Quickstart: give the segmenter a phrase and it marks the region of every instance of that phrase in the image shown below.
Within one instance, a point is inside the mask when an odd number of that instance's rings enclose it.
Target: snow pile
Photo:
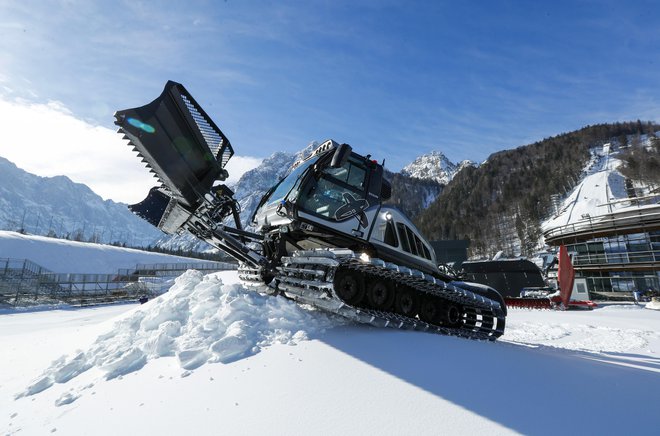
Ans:
[[[53,362],[49,368],[26,388],[17,398],[38,393],[57,383],[64,383],[94,367],[104,372],[104,379],[109,380],[139,370],[150,360],[166,356],[176,356],[185,376],[205,363],[228,363],[259,352],[263,348],[276,343],[293,345],[338,324],[338,320],[321,313],[311,313],[289,300],[264,296],[235,284],[224,285],[218,274],[204,276],[201,272],[191,270],[179,277],[168,293],[122,316],[108,332],[98,337],[88,350],[79,352],[73,357],[63,356]],[[62,399],[62,405],[75,400],[75,394]]]
[[[647,309],[656,310],[660,310],[660,299],[658,299],[655,298],[650,302],[645,305],[646,310]]]

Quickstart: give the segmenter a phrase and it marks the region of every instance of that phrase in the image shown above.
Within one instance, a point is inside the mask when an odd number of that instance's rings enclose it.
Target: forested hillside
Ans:
[[[650,137],[650,147],[635,147],[635,142],[639,141],[639,138],[632,138],[633,146],[629,148],[619,156],[624,163],[618,170],[626,177],[656,186],[660,186],[660,138],[654,137]]]
[[[443,185],[434,180],[412,177],[399,173],[393,173],[386,170],[385,178],[390,181],[392,188],[392,197],[384,203],[397,207],[412,219],[417,216],[435,200],[442,191]]]
[[[631,122],[588,126],[576,131],[562,134],[525,146],[496,153],[490,156],[486,162],[477,168],[469,167],[459,173],[446,187],[434,203],[417,217],[416,222],[421,231],[431,239],[470,239],[472,256],[491,256],[501,248],[511,255],[521,254],[528,255],[534,250],[541,235],[540,222],[550,215],[552,208],[551,197],[554,193],[562,195],[571,189],[580,179],[582,171],[590,156],[589,147],[610,142],[620,143],[630,136],[641,134],[651,134],[659,128],[655,123]]]

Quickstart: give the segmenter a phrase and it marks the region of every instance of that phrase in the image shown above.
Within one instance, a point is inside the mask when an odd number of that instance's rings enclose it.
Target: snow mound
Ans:
[[[653,300],[645,305],[646,310],[647,309],[656,310],[660,310],[660,299],[653,299]]]
[[[236,284],[225,285],[217,274],[204,275],[198,271],[191,270],[177,278],[173,287],[165,294],[119,318],[108,332],[99,336],[87,351],[80,351],[73,357],[63,356],[56,360],[16,398],[32,395],[47,389],[56,383],[64,383],[94,367],[104,372],[104,379],[109,380],[139,370],[150,360],[174,355],[183,369],[189,371],[208,363],[228,363],[258,353],[261,349],[276,343],[294,345],[343,322],[338,318],[300,306],[289,300],[261,295]],[[62,404],[76,400],[73,395],[59,400]]]

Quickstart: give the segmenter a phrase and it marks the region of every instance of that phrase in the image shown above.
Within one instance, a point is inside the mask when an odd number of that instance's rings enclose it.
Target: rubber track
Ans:
[[[318,249],[305,251],[296,251],[291,256],[282,258],[282,265],[276,278],[278,288],[299,301],[342,316],[354,321],[374,326],[423,331],[477,339],[494,340],[503,334],[505,321],[503,311],[499,303],[416,270],[383,261],[379,259],[362,259],[349,249]],[[334,291],[333,281],[335,273],[340,268],[345,268],[363,273],[373,277],[382,277],[394,283],[414,288],[420,293],[431,295],[462,305],[466,313],[463,326],[455,328],[430,324],[415,318],[407,317],[396,313],[380,311],[348,305],[337,297]],[[254,288],[260,275],[246,267],[239,276],[248,286]]]

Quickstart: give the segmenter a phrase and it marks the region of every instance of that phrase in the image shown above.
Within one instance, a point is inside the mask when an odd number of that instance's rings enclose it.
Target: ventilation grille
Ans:
[[[233,153],[231,146],[227,146],[228,142],[221,132],[212,126],[185,94],[180,95],[207,144],[209,148],[220,164],[223,169],[231,157],[232,157]]]

